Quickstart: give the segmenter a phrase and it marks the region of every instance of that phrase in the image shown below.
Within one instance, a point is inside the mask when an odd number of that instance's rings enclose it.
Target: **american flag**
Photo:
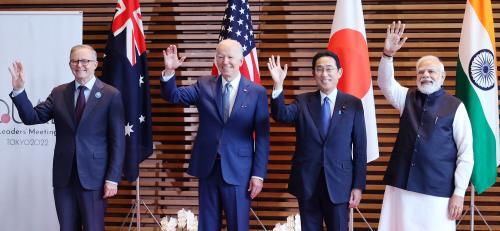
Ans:
[[[225,39],[232,39],[238,41],[243,48],[244,62],[240,69],[241,74],[250,80],[260,84],[260,78],[258,60],[250,11],[250,7],[247,0],[228,0],[226,7],[219,38],[219,42]],[[212,75],[217,75],[219,73],[214,63],[212,70]]]
[[[148,74],[145,37],[142,24],[142,16],[140,8],[139,0],[118,0],[114,17],[106,46],[103,67],[103,75],[102,80],[117,88],[122,94],[125,110],[125,121],[126,155],[123,172],[127,180],[131,182],[135,181],[139,174],[139,163],[150,156],[152,152],[151,107],[149,79]]]

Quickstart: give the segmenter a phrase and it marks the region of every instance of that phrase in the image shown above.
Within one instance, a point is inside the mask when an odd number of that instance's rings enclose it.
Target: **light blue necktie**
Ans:
[[[322,108],[322,118],[321,116],[322,122],[322,130],[324,137],[326,137],[328,133],[329,128],[331,119],[331,111],[330,102],[328,97],[325,97],[324,100]]]
[[[226,122],[229,117],[230,113],[230,99],[231,89],[232,87],[230,83],[226,83],[224,87],[223,96],[223,102],[224,122]]]

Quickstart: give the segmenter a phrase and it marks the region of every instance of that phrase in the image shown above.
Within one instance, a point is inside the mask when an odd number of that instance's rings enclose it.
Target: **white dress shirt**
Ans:
[[[336,97],[338,92],[337,88],[336,88],[329,94],[328,95],[321,91],[320,90],[321,102],[321,106],[323,106],[325,97],[328,97],[330,102],[330,116],[332,116],[335,106],[336,101]],[[282,88],[278,89],[277,88],[273,88],[272,95],[272,99],[275,99],[282,93],[283,89]]]

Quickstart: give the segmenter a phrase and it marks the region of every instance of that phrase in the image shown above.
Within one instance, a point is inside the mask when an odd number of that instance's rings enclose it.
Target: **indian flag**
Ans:
[[[492,12],[492,8],[490,0],[467,0],[459,47],[459,56],[457,61],[456,82],[456,94],[464,103],[471,121],[473,133],[474,162],[474,167],[471,180],[478,193],[482,193],[496,182],[497,168],[500,159],[499,148],[498,91],[496,69],[495,41],[494,26]]]
[[[328,48],[328,50],[335,52],[339,57],[343,72],[342,76],[338,84],[339,90],[355,96],[362,100],[366,128],[367,140],[367,161],[369,162],[378,158],[379,154],[377,130],[374,100],[370,67],[362,6],[361,0],[337,0]]]

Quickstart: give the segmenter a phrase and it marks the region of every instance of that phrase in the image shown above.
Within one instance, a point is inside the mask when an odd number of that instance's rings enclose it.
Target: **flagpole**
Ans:
[[[354,220],[353,216],[354,216],[353,208],[350,208],[350,214],[349,225],[349,229],[350,231],[354,231]]]
[[[473,231],[474,231],[475,221],[475,215],[476,209],[479,216],[490,231],[492,230],[488,223],[484,217],[481,213],[478,207],[475,206],[475,188],[473,184],[471,184],[471,195],[470,208],[467,210],[462,214],[460,219],[457,223],[457,227],[459,226],[461,222],[464,218],[468,211],[470,210],[471,217],[470,224],[470,230]]]
[[[471,184],[471,194],[470,209],[471,213],[470,228],[471,231],[474,231],[474,223],[475,205],[475,189],[474,185]]]
[[[135,201],[136,213],[136,219],[137,231],[140,231],[141,224],[140,219],[141,214],[140,207],[141,206],[140,201],[140,178],[138,175],[136,182],[136,197]]]

